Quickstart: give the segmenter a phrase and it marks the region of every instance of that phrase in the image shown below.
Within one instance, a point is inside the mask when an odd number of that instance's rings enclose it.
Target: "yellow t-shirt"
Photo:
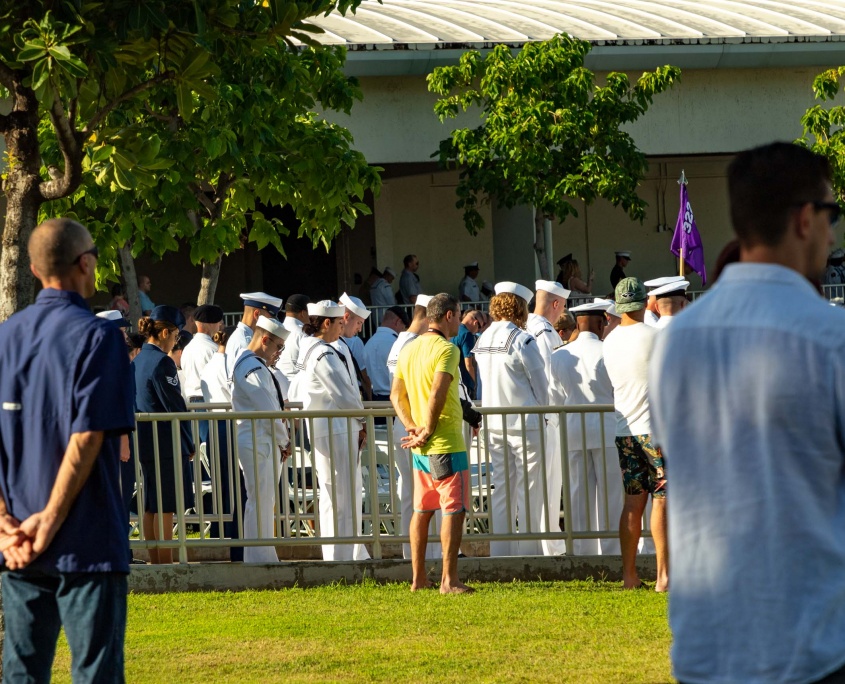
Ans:
[[[421,335],[421,336],[403,348],[399,355],[395,377],[403,380],[408,393],[412,418],[416,424],[421,424],[426,414],[435,373],[440,372],[448,373],[453,379],[449,387],[447,399],[438,421],[436,428],[426,444],[418,448],[420,454],[441,454],[467,451],[462,431],[462,411],[459,395],[459,373],[460,351],[455,345],[438,335]]]

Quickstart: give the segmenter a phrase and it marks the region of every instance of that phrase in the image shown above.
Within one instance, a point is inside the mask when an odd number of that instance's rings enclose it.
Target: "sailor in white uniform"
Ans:
[[[391,284],[395,279],[395,273],[391,267],[385,267],[383,273],[372,285],[370,289],[370,297],[373,306],[387,308],[396,305],[396,298]]]
[[[650,296],[656,297],[658,309],[660,317],[655,327],[662,329],[666,327],[672,322],[674,317],[680,313],[689,303],[686,298],[686,291],[690,284],[687,280],[681,280],[666,284],[651,291]]]
[[[529,302],[533,293],[527,287],[511,282],[500,282],[495,287],[496,295],[491,299],[490,312],[494,321],[480,337],[473,351],[482,381],[482,404],[486,407],[527,407],[548,405],[548,382],[545,365],[536,340],[532,335],[521,329],[527,319]],[[544,429],[544,416],[536,414],[517,416],[488,415],[485,423],[492,467],[492,478],[495,489],[491,495],[492,533],[532,533],[544,531],[548,526],[544,500],[542,462],[540,451],[540,431]],[[521,555],[539,555],[543,551],[538,541],[511,542],[507,541],[491,541],[490,556]]]
[[[393,450],[395,465],[399,473],[398,494],[401,519],[401,532],[403,536],[409,536],[411,519],[413,514],[413,498],[412,455],[410,451],[402,447],[402,439],[408,435],[403,423],[396,417],[393,426]],[[426,332],[428,328],[426,309],[431,297],[424,294],[418,294],[412,320],[407,330],[400,333],[390,349],[387,360],[387,366],[391,387],[392,385],[400,351],[408,344],[413,342],[421,334]],[[440,543],[430,541],[426,549],[426,558],[440,558],[442,554]],[[411,559],[410,544],[405,543],[403,547],[403,558]]]
[[[229,337],[227,342],[226,353],[228,357],[229,367],[233,368],[240,352],[247,347],[252,337],[258,318],[263,315],[272,318],[276,318],[283,300],[262,292],[240,293],[240,297],[244,303],[244,311],[241,321],[237,324],[237,328]]]
[[[550,380],[550,367],[552,352],[564,344],[552,325],[566,311],[567,301],[571,292],[556,281],[538,280],[534,283],[536,291],[534,312],[529,314],[525,329],[535,337],[546,368],[547,376]],[[558,418],[558,414],[548,414],[545,432],[545,466],[549,508],[548,530],[560,532],[561,501],[563,480]],[[561,555],[565,553],[565,539],[541,541],[544,555]]]
[[[243,522],[245,539],[263,539],[278,536],[274,527],[274,514],[282,461],[290,454],[290,440],[285,422],[278,419],[237,420],[237,435],[238,457],[243,474],[247,495]],[[256,323],[255,333],[246,349],[240,353],[232,371],[232,405],[234,411],[281,411],[283,406],[281,391],[268,365],[284,346],[284,341],[291,333],[277,320],[260,315]],[[260,563],[279,562],[274,546],[247,546],[244,551],[244,561]],[[286,513],[287,501],[281,505]]]
[[[594,301],[600,303],[609,305],[605,311],[606,325],[602,337],[603,342],[612,333],[621,322],[621,315],[616,310],[615,302],[611,299],[595,298]]]
[[[194,318],[197,328],[197,332],[186,346],[182,354],[181,367],[185,374],[185,383],[184,390],[189,402],[199,402],[203,400],[201,384],[201,377],[202,371],[217,351],[218,346],[212,339],[214,334],[222,328],[223,311],[220,307],[213,305],[203,305],[194,310]]]
[[[481,301],[481,294],[477,279],[480,271],[479,264],[476,260],[464,266],[465,274],[459,284],[459,301],[464,302],[477,302]]]
[[[360,463],[360,446],[366,438],[363,422],[361,418],[314,418],[310,428],[313,460],[319,483],[319,522],[321,537],[351,537],[360,535],[363,486]],[[291,389],[303,403],[305,410],[364,410],[353,369],[332,344],[337,341],[343,329],[345,307],[328,299],[307,305],[311,321],[305,330],[314,334],[302,340],[297,363],[299,370]],[[323,544],[322,549],[324,560],[365,560],[370,557],[363,544]]]
[[[659,327],[658,322],[660,317],[655,290],[659,289],[666,285],[673,283],[680,282],[684,280],[683,276],[664,276],[645,281],[644,284],[649,290],[649,296],[646,308],[644,323],[653,327]]]
[[[355,383],[365,400],[372,401],[372,385],[367,371],[363,340],[359,335],[366,320],[370,317],[371,313],[360,299],[344,292],[339,299],[339,303],[345,307],[343,332],[340,337],[332,344],[343,356],[352,371]]]
[[[279,371],[276,376],[286,397],[292,399],[289,395],[290,383],[297,372],[296,365],[301,340],[306,336],[302,328],[309,320],[307,310],[307,306],[310,300],[305,294],[292,294],[285,300],[285,315],[282,324],[290,333],[275,368]]]
[[[573,412],[567,416],[569,483],[571,494],[571,529],[576,532],[601,530],[617,532],[613,538],[599,540],[574,540],[574,548],[569,551],[576,555],[619,554],[618,525],[624,498],[615,443],[616,418],[614,411],[582,414]],[[601,336],[606,323],[605,313],[612,302],[596,298],[591,302],[569,309],[575,317],[579,334],[575,340],[553,354],[551,364],[550,403],[557,405],[577,405],[600,404],[613,406],[613,388],[604,365]]]

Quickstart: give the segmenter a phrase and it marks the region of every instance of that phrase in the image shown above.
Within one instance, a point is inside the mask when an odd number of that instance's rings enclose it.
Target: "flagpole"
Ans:
[[[684,277],[685,273],[685,250],[683,242],[680,249],[679,266],[679,276]],[[677,181],[679,185],[688,185],[684,170],[682,169],[680,177],[678,181]]]

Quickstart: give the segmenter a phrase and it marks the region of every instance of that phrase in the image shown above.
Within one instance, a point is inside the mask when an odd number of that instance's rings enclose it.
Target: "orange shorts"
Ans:
[[[414,511],[419,512],[428,512],[440,510],[446,515],[458,514],[470,510],[470,482],[467,455],[465,451],[449,454],[440,454],[428,456],[413,453],[414,493]]]

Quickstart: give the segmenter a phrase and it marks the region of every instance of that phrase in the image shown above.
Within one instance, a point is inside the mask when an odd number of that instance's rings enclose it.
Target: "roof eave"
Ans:
[[[640,40],[592,41],[594,47],[587,58],[587,66],[595,71],[651,69],[660,65],[671,63],[684,69],[780,68],[835,65],[845,62],[845,35],[833,34],[825,36],[806,36],[742,37],[681,39],[677,38]],[[518,50],[525,42],[503,43],[486,42],[468,43],[389,43],[348,45],[346,73],[356,76],[392,76],[428,74],[436,67],[455,63],[465,51],[473,49],[485,52],[502,43]]]

